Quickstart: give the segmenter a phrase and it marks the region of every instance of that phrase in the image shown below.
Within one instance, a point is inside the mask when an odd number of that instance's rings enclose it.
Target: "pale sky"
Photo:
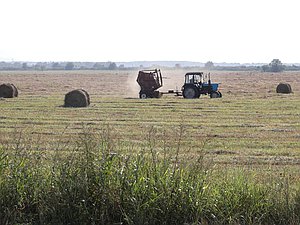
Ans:
[[[300,63],[300,0],[189,0],[56,0],[0,0],[0,60],[31,61],[131,61],[154,60],[179,60],[205,62],[210,60],[214,62],[230,62],[251,63],[268,62],[277,57],[284,63]]]

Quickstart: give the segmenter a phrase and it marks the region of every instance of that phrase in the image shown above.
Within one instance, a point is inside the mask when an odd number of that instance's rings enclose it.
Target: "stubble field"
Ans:
[[[19,223],[36,224],[65,224],[71,221],[75,224],[251,224],[297,224],[300,217],[300,141],[300,74],[295,72],[274,73],[244,72],[211,72],[212,81],[220,83],[221,99],[211,99],[206,96],[190,100],[165,94],[161,99],[138,99],[139,88],[135,81],[138,71],[44,71],[40,72],[26,71],[9,72],[1,71],[0,83],[13,83],[19,88],[19,98],[0,99],[0,196],[0,218],[7,224]],[[82,87],[90,94],[91,104],[88,108],[63,108],[64,96],[68,91]],[[162,70],[165,84],[162,90],[181,88],[186,70]],[[293,93],[287,95],[275,93],[276,87],[281,82],[291,83]]]
[[[300,163],[300,125],[299,121],[300,109],[300,75],[296,73],[283,73],[279,74],[248,72],[212,72],[212,81],[220,83],[223,99],[212,99],[202,95],[200,99],[188,100],[171,95],[167,95],[160,99],[152,99],[142,100],[138,99],[139,88],[135,81],[138,71],[80,71],[34,72],[27,72],[0,72],[0,83],[13,82],[19,89],[20,94],[18,98],[1,100],[0,117],[0,143],[5,144],[12,144],[18,133],[30,133],[38,137],[40,146],[47,150],[53,150],[59,141],[64,142],[74,139],[84,126],[97,130],[109,125],[112,132],[112,137],[129,145],[144,143],[149,131],[154,127],[161,135],[158,139],[167,141],[170,146],[177,137],[177,131],[180,126],[184,127],[183,155],[193,156],[205,144],[205,154],[216,163],[235,165],[284,165],[298,167]],[[82,88],[88,91],[92,100],[89,108],[63,108],[64,94],[76,88]],[[185,71],[177,70],[162,71],[165,84],[161,90],[181,88]],[[275,94],[276,86],[281,82],[289,82],[292,86],[294,93],[287,95]]]

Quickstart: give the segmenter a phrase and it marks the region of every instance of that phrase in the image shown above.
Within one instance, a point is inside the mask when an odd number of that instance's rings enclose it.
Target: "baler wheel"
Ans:
[[[141,98],[139,99],[146,99],[148,97],[146,93],[140,93],[139,97]]]

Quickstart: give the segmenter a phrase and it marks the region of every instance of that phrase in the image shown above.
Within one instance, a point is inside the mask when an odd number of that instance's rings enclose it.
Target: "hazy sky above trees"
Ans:
[[[299,27],[300,15],[299,10],[300,2],[296,0],[191,0],[125,0],[0,0],[0,12],[1,30],[0,39],[0,60],[43,61],[111,61],[158,60],[181,60],[205,62],[209,60],[216,62],[269,62],[274,58],[278,58],[285,63],[300,62],[300,34]]]

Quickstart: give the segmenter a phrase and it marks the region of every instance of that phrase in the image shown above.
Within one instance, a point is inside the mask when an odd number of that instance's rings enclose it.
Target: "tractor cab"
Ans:
[[[201,72],[197,73],[187,73],[185,76],[185,84],[202,84],[203,82],[203,73]]]

